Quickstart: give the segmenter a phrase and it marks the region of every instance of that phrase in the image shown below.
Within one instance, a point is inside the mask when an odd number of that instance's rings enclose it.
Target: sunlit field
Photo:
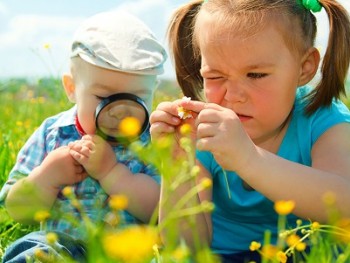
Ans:
[[[204,180],[175,204],[172,212],[167,219],[157,226],[155,216],[150,224],[145,226],[134,226],[118,231],[118,221],[109,222],[116,227],[108,230],[102,229],[85,218],[89,237],[87,241],[88,255],[88,262],[129,262],[134,263],[152,262],[156,263],[181,262],[220,262],[209,249],[198,242],[197,247],[201,248],[197,254],[191,253],[185,244],[178,245],[175,241],[177,233],[177,226],[180,218],[187,218],[191,224],[194,215],[203,211],[210,211],[214,208],[212,203],[206,203],[190,207],[186,206],[189,200],[199,192],[211,186],[211,180]],[[0,81],[0,99],[2,111],[0,118],[0,188],[4,184],[9,173],[14,164],[18,152],[28,138],[44,119],[73,106],[65,96],[59,80],[49,78],[33,82],[22,79]],[[340,263],[350,262],[350,218],[342,218],[334,208],[334,197],[331,193],[322,200],[329,211],[330,219],[329,224],[323,224],[316,222],[303,222],[298,219],[296,228],[290,230],[285,224],[285,217],[293,211],[294,205],[293,201],[283,200],[275,203],[275,208],[280,217],[278,224],[280,232],[278,246],[269,245],[269,232],[265,236],[265,241],[262,245],[254,240],[246,250],[258,251],[263,257],[263,262],[286,262],[287,255],[296,258],[305,258],[296,262],[333,262]],[[185,159],[173,160],[171,153],[173,141],[166,139],[156,142],[148,147],[140,147],[136,144],[132,146],[133,151],[142,159],[153,164],[160,172],[163,177],[164,183],[170,184],[173,190],[188,179],[197,175],[198,171],[191,158],[193,151],[189,143],[188,130],[182,129],[183,136],[180,140],[181,146],[188,155]],[[38,229],[38,226],[28,226],[14,222],[8,215],[4,208],[0,206],[0,261],[6,247],[15,240],[29,232]],[[155,94],[154,107],[162,100],[171,100],[181,97],[181,93],[174,83],[170,81],[163,81]],[[56,262],[55,258],[38,249],[35,258],[28,259],[28,262]],[[125,208],[126,203],[121,196],[111,198],[110,206],[114,212]],[[51,215],[46,211],[42,211],[35,216],[38,224],[46,220]],[[162,246],[159,237],[159,231],[166,229],[167,247]],[[64,194],[77,206],[74,195],[67,186],[64,190]],[[47,238],[53,245],[56,241],[54,233],[48,233]],[[75,262],[67,256],[65,262]],[[196,235],[196,227],[193,225],[193,235]],[[77,224],[82,222],[77,219],[72,218]],[[350,106],[349,100],[343,100]],[[166,202],[159,206],[168,206]],[[109,219],[113,218],[113,211]]]

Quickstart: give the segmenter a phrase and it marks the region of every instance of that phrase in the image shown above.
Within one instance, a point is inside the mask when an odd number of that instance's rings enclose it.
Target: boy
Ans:
[[[152,33],[141,21],[126,13],[112,11],[95,15],[85,21],[76,32],[72,46],[70,74],[63,74],[62,81],[68,99],[76,105],[69,110],[47,119],[29,139],[19,153],[17,161],[0,193],[0,202],[5,204],[10,216],[22,223],[32,223],[35,213],[43,210],[68,214],[79,218],[79,212],[62,193],[63,187],[70,186],[74,192],[84,211],[93,222],[102,222],[109,210],[108,197],[115,194],[125,195],[128,199],[127,211],[121,211],[124,223],[148,222],[155,208],[159,197],[159,187],[152,169],[139,161],[121,144],[111,146],[96,134],[95,111],[101,100],[115,94],[130,93],[139,97],[151,109],[154,90],[157,84],[157,76],[163,72],[163,64],[167,57],[164,49],[155,38]],[[75,228],[64,218],[53,218],[46,221],[44,230],[57,233],[59,247],[67,252],[73,259],[84,260],[85,256],[84,246],[81,241],[85,238],[83,226]],[[28,234],[10,245],[3,258],[3,262],[26,262],[26,257],[31,257],[37,248],[55,254],[56,250],[46,242],[46,232],[41,231]],[[149,138],[147,130],[140,135],[140,140],[146,144]],[[93,151],[87,151],[87,147],[93,147]],[[35,191],[28,191],[29,187]]]

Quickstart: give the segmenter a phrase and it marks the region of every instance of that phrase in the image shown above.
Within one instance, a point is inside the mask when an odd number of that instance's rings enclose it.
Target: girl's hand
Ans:
[[[83,166],[89,175],[97,180],[101,180],[103,178],[108,174],[117,163],[117,160],[114,152],[111,146],[105,140],[100,137],[96,135],[85,135],[81,140],[73,142],[69,144],[70,149],[70,153],[73,158]]]
[[[236,171],[244,165],[248,165],[252,150],[256,148],[248,135],[247,135],[241,122],[237,115],[231,110],[213,103],[206,103],[195,101],[188,101],[184,107],[187,109],[198,113],[198,116],[196,120],[196,131],[197,141],[196,145],[198,150],[211,152],[214,156],[216,160],[224,169]]]
[[[187,101],[180,99],[173,102],[163,102],[159,104],[155,111],[151,114],[150,119],[151,128],[150,129],[152,140],[168,135],[173,135],[177,143],[182,135],[180,131],[182,125],[186,124],[190,125],[192,133],[191,132],[191,137],[195,145],[196,135],[195,119],[198,113],[190,111],[192,116],[193,117],[184,119],[180,117],[179,110],[181,108],[186,109],[186,105]],[[176,154],[178,153],[178,149],[175,149],[174,153]]]

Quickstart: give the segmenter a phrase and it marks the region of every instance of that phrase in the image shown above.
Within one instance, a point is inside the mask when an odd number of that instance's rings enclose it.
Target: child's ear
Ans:
[[[320,61],[320,54],[318,49],[313,47],[312,46],[305,54],[302,60],[302,69],[301,74],[299,80],[298,86],[302,86],[307,84],[307,83],[311,81],[317,72]]]
[[[71,75],[69,74],[64,74],[62,77],[62,83],[65,90],[67,96],[69,100],[70,101],[74,103],[75,103],[75,84],[73,79]]]

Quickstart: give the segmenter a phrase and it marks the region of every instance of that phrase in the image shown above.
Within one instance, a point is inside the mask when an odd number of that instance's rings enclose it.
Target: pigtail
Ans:
[[[195,54],[192,38],[195,18],[204,0],[195,0],[182,6],[175,11],[172,17],[168,30],[168,40],[170,52],[174,63],[177,81],[185,96],[190,97],[195,100],[201,99],[201,95],[203,88],[203,80],[200,74],[201,61],[200,56]]]
[[[321,5],[323,6],[328,16],[330,26],[329,27],[329,35],[327,47],[321,67],[322,79],[310,95],[312,97],[311,102],[306,109],[306,113],[310,114],[316,111],[321,106],[330,106],[333,98],[339,99],[342,95],[346,95],[345,84],[350,62],[350,26],[349,15],[343,6],[334,0],[320,0]]]

